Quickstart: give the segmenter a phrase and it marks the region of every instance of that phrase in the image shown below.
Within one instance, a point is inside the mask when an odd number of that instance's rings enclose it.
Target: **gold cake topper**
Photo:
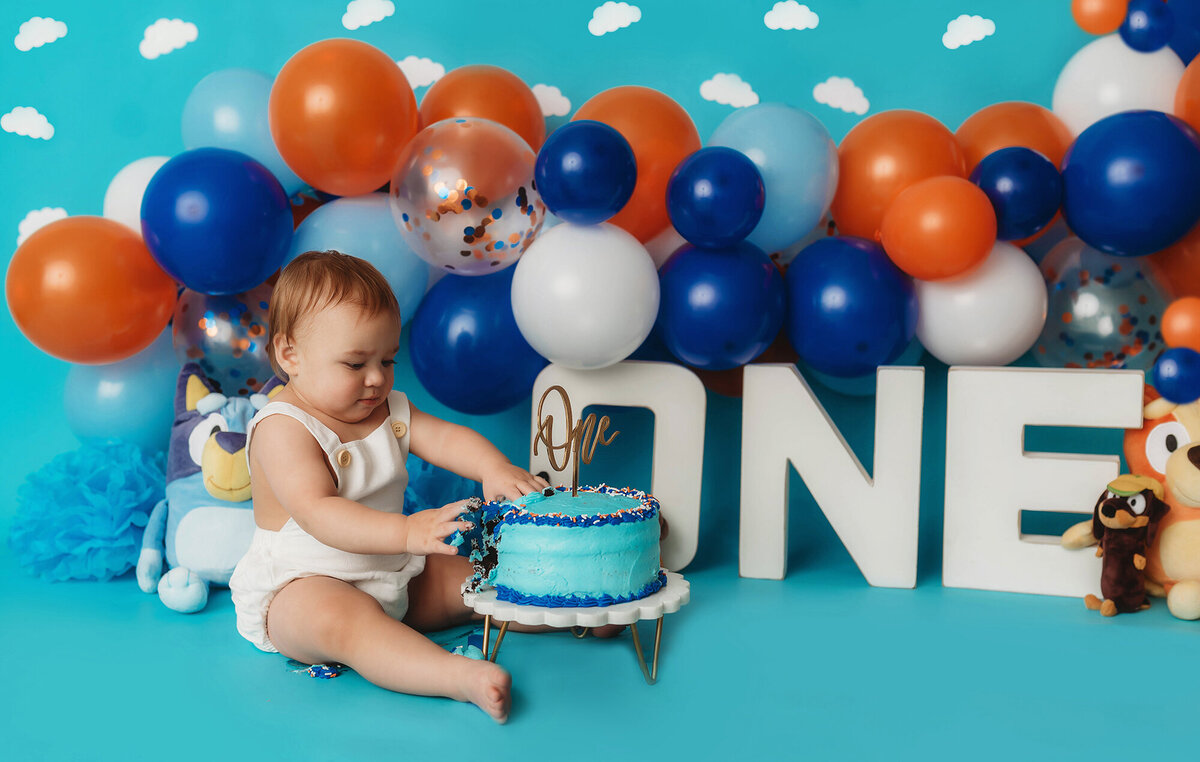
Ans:
[[[602,416],[598,422],[594,413],[581,420],[573,420],[570,399],[565,389],[557,384],[546,389],[538,403],[538,430],[533,443],[533,454],[537,456],[539,441],[546,445],[548,458],[553,469],[558,472],[565,471],[569,463],[573,465],[572,478],[572,497],[577,495],[580,462],[591,463],[597,444],[608,446],[620,432],[614,430],[606,440],[604,435],[610,423],[609,416]],[[556,445],[553,440],[553,415],[543,415],[542,410],[547,398],[553,392],[557,392],[562,400],[567,426],[567,440]],[[556,453],[561,450],[565,453],[561,466],[557,460]],[[575,457],[571,457],[573,450]]]

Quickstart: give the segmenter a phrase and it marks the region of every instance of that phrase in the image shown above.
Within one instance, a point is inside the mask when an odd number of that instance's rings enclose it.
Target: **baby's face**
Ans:
[[[386,312],[368,316],[357,304],[343,303],[324,308],[301,324],[294,339],[296,371],[291,383],[296,384],[296,391],[312,404],[338,420],[356,422],[367,418],[373,410],[385,401],[393,386],[395,355],[399,349],[400,322],[397,316]]]

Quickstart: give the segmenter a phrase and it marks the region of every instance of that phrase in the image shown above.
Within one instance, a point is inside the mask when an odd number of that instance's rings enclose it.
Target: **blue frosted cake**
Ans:
[[[659,503],[654,497],[633,489],[603,486],[581,487],[574,498],[568,486],[527,495],[517,500],[483,504],[476,512],[463,515],[478,528],[466,537],[471,543],[475,575],[467,586],[470,592],[488,584],[495,587],[498,599],[520,604],[553,607],[606,606],[642,598],[660,589],[666,582],[660,563]]]

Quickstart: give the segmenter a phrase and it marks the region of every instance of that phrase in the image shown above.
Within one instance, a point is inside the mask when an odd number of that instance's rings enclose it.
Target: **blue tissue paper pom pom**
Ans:
[[[19,563],[28,571],[52,581],[75,579],[108,580],[129,570],[136,564],[143,532],[153,508],[165,495],[165,453],[147,454],[133,443],[91,444],[58,456],[30,475],[18,489],[16,513],[12,523],[9,543]]]

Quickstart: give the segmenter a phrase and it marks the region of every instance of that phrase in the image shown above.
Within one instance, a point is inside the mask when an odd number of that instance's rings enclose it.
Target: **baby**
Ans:
[[[499,722],[507,720],[511,677],[498,665],[449,653],[419,633],[467,623],[473,614],[463,603],[459,586],[472,573],[469,562],[443,541],[452,532],[472,526],[458,518],[465,501],[405,516],[401,512],[407,480],[405,459],[410,450],[420,458],[482,483],[485,497],[516,496],[544,488],[547,482],[514,465],[480,434],[422,412],[392,387],[401,326],[397,302],[386,280],[370,263],[335,252],[307,252],[286,266],[275,287],[269,309],[268,355],[277,374],[288,382],[252,420],[246,433],[256,531],[250,548],[230,579],[239,632],[261,650],[280,653],[305,663],[341,662],[376,684],[395,691],[472,701]]]

